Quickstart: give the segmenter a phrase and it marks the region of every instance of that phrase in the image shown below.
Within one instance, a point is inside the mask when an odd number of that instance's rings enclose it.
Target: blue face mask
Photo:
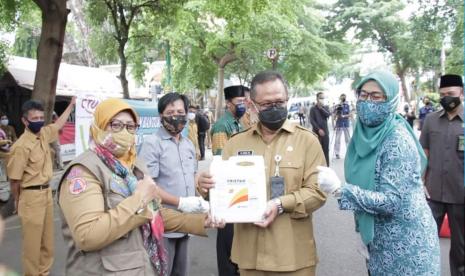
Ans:
[[[41,129],[44,125],[44,121],[40,121],[32,122],[28,120],[28,127],[31,131],[32,132],[36,134],[39,132],[40,132]]]
[[[361,123],[369,127],[374,127],[379,125],[385,121],[389,117],[390,113],[390,105],[386,102],[359,101],[358,101],[356,105],[357,113],[360,119]]]
[[[235,113],[234,115],[238,118],[240,118],[245,114],[246,110],[246,105],[244,103],[240,103],[235,105]]]

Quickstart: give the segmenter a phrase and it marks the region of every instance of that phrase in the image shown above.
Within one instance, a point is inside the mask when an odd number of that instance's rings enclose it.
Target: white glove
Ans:
[[[209,211],[210,207],[209,202],[205,201],[202,197],[190,196],[192,197],[181,197],[179,198],[179,202],[178,209],[183,212],[188,213],[206,213]]]
[[[334,170],[328,167],[318,166],[317,168],[319,172],[318,177],[318,182],[320,186],[320,189],[327,194],[332,194],[341,187],[341,182],[336,174]]]

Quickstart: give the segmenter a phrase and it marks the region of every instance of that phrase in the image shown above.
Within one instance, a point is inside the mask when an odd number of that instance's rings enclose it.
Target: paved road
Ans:
[[[367,275],[363,259],[356,251],[356,239],[353,218],[350,212],[338,211],[336,201],[330,197],[324,206],[313,215],[314,229],[318,251],[319,261],[317,269],[317,276],[340,276],[347,275],[362,276]],[[198,237],[193,237],[190,245],[191,269],[190,276],[204,276],[217,275],[215,246],[216,230],[210,230],[208,238]],[[18,218],[14,216],[6,219],[6,231],[4,240],[0,250],[0,262],[4,263],[17,271],[21,272],[21,231]],[[51,275],[63,275],[65,255],[64,244],[60,229],[60,219],[55,215],[55,243],[56,247],[54,264]],[[449,239],[441,239],[441,247],[443,276],[450,275],[448,264],[448,252],[450,244]],[[332,166],[338,172],[339,176],[343,177],[343,159],[333,160]],[[206,170],[210,161],[200,161],[200,170]]]

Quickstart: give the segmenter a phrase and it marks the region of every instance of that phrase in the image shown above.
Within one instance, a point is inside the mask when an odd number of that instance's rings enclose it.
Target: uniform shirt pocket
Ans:
[[[145,261],[145,252],[139,251],[133,252],[122,252],[118,254],[108,255],[101,256],[103,266],[105,270],[103,275],[135,275],[133,276],[141,275],[145,275],[144,269]]]
[[[300,189],[301,188],[302,180],[302,166],[303,168],[302,162],[290,160],[284,160],[280,162],[279,167],[279,172],[280,176],[284,177],[286,190],[286,194],[288,194],[295,191]]]

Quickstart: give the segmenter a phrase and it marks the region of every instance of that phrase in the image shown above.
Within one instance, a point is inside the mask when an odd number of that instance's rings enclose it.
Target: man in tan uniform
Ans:
[[[53,175],[52,166],[50,143],[58,139],[58,132],[64,125],[72,110],[75,103],[74,96],[69,105],[55,123],[44,126],[44,110],[41,103],[33,100],[26,101],[22,107],[22,121],[25,126],[25,131],[12,147],[7,166],[7,172],[10,179],[11,190],[22,226],[23,244],[23,271],[25,275],[48,275],[53,262],[53,242],[54,238],[53,227],[53,209],[52,192],[49,186],[49,182]]]
[[[263,72],[256,75],[252,81],[251,98],[258,113],[259,123],[247,130],[233,136],[226,144],[222,155],[224,160],[235,155],[260,155],[264,157],[265,161],[267,180],[267,188],[269,201],[263,222],[253,224],[245,223],[234,225],[234,234],[231,257],[232,261],[238,264],[241,276],[254,275],[300,275],[310,276],[315,274],[317,260],[315,242],[313,236],[312,213],[323,205],[326,199],[325,195],[319,189],[317,181],[318,172],[316,167],[326,165],[325,158],[318,140],[313,133],[298,125],[292,124],[287,120],[287,103],[288,95],[285,81],[279,73],[273,72]],[[199,178],[199,186],[204,192],[215,185],[209,173],[202,173]]]
[[[196,156],[196,160],[200,160],[201,155],[200,154],[200,150],[198,140],[198,127],[195,119],[197,111],[197,109],[193,106],[189,106],[189,109],[187,117],[188,121],[188,138],[193,144],[195,148]]]

